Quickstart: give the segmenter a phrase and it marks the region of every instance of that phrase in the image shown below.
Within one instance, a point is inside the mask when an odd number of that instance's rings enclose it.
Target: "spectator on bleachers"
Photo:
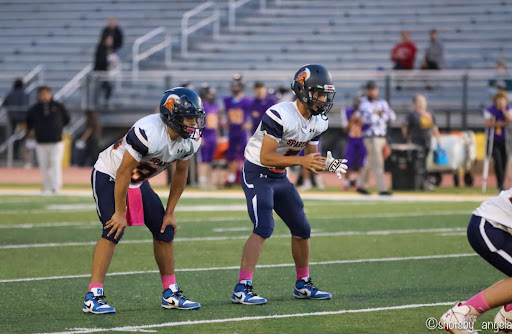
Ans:
[[[358,180],[358,186],[357,191],[362,194],[370,194],[367,189],[370,172],[371,170],[376,178],[379,195],[390,195],[385,183],[384,174],[384,156],[389,150],[386,137],[388,124],[396,119],[395,113],[389,106],[386,100],[378,98],[379,90],[377,85],[373,80],[366,83],[366,96],[361,98],[360,108],[365,129],[363,132],[363,139],[367,152],[367,158],[364,165]]]
[[[4,106],[7,110],[7,114],[9,118],[9,123],[11,127],[11,131],[10,136],[17,131],[21,131],[26,129],[25,119],[27,118],[27,113],[29,101],[29,96],[25,93],[25,89],[22,78],[17,78],[13,83],[12,88],[4,99]],[[30,157],[30,150],[23,144],[23,157],[25,161],[25,167],[29,169],[32,165]],[[14,144],[14,157],[17,158],[20,145],[23,142],[18,140]]]
[[[113,17],[112,17],[108,19],[108,24],[102,31],[102,35],[101,33],[100,41],[104,41],[107,37],[111,37],[113,42],[112,45],[113,51],[116,52],[122,47],[123,43],[123,35],[122,31],[118,25],[117,22],[117,18]]]
[[[506,63],[503,59],[499,59],[496,64],[496,70],[494,79],[489,80],[490,94],[494,95],[500,91],[512,92],[512,79],[510,74],[508,71]]]
[[[425,55],[421,67],[422,69],[437,70],[441,70],[444,66],[444,54],[443,47],[442,43],[438,40],[438,33],[436,29],[432,29],[430,32],[430,42],[428,46],[425,51]]]
[[[276,98],[272,95],[268,94],[267,89],[264,83],[260,81],[256,81],[253,90],[254,94],[254,98],[250,106],[251,114],[251,119],[252,125],[251,136],[255,132],[259,125],[264,114],[267,110],[269,108],[275,104],[277,104]]]
[[[393,61],[394,65],[393,69],[398,70],[410,70],[414,68],[415,57],[416,55],[417,49],[414,43],[410,39],[410,33],[408,30],[401,31],[401,43],[397,43],[391,52],[391,60]]]
[[[101,130],[101,126],[99,121],[93,110],[85,110],[84,113],[86,120],[86,124],[84,132],[81,135],[75,142],[76,162],[75,160],[73,164],[81,167],[86,166],[93,166],[96,161],[98,157],[99,151],[99,138]]]
[[[219,112],[219,107],[215,100],[215,89],[207,84],[206,83],[201,86],[199,94],[203,102],[203,106],[206,114],[205,118],[206,124],[203,132],[201,146],[201,159],[198,170],[199,176],[199,187],[202,189],[213,189],[212,174],[212,164],[214,159],[214,155],[217,145],[217,138],[219,122],[218,114]]]
[[[433,135],[436,138],[438,146],[440,142],[440,135],[438,127],[437,128],[435,117],[427,110],[427,101],[424,95],[420,94],[416,94],[412,100],[414,110],[408,113],[404,123],[402,126],[402,134],[408,143],[411,143],[421,147],[424,152],[424,185],[425,189],[433,190],[433,185],[429,183],[427,177],[428,175],[426,167],[427,160],[426,159],[431,149],[431,139]]]
[[[35,137],[37,143],[36,148],[37,158],[42,175],[44,185],[43,194],[56,194],[60,189],[62,185],[62,162],[64,150],[64,143],[62,140],[62,134],[64,126],[68,124],[70,120],[68,113],[64,106],[58,102],[53,100],[51,89],[45,85],[38,88],[38,94],[39,102],[30,108],[27,115],[27,128],[30,137]]]
[[[508,158],[506,148],[507,125],[512,122],[512,109],[508,102],[508,96],[506,92],[500,90],[493,98],[493,105],[485,109],[483,113],[485,121],[485,125],[487,129],[494,128],[494,134],[492,150],[492,155],[494,162],[495,173],[497,180],[498,190],[502,192],[504,185],[505,170]],[[490,133],[486,136],[489,137]]]
[[[227,119],[228,130],[229,132],[228,137],[229,147],[226,153],[226,159],[228,163],[227,187],[232,186],[236,182],[236,177],[240,162],[244,161],[244,152],[248,139],[247,132],[251,130],[250,111],[250,106],[252,102],[252,98],[244,96],[245,85],[240,74],[235,74],[231,83],[231,89],[232,95],[223,98],[224,109]]]
[[[94,71],[103,72],[105,74],[109,74],[106,72],[116,69],[119,64],[119,57],[115,53],[113,47],[113,39],[111,36],[107,36],[104,40],[101,40],[97,46],[95,57],[94,67]],[[104,93],[104,100],[105,108],[108,109],[109,107],[109,101],[112,94],[113,86],[106,77],[101,77],[99,87]]]

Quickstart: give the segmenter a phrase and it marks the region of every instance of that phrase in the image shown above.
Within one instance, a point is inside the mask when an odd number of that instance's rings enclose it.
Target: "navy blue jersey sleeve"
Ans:
[[[278,112],[270,109],[269,108],[264,115],[261,122],[261,130],[265,132],[265,133],[278,141],[282,138],[283,132],[283,125],[282,120]]]
[[[134,150],[142,156],[147,155],[149,148],[146,132],[142,129],[137,127],[132,127],[126,136],[126,143],[130,145]]]

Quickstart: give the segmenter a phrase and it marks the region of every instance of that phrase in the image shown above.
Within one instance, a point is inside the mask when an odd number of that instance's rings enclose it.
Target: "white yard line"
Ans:
[[[401,202],[469,202],[467,201],[481,202],[487,200],[490,196],[450,194],[421,193],[413,193],[401,194],[397,193],[392,196],[380,196],[376,195],[368,196],[363,196],[356,193],[322,192],[308,192],[300,194],[302,198],[308,200],[347,201],[362,201]],[[192,189],[186,189],[181,198],[203,198],[226,199],[245,199],[244,193],[240,190],[234,191],[217,191],[213,192],[207,191],[199,191]],[[41,196],[40,190],[6,189],[0,189],[0,195],[8,195]],[[92,193],[90,189],[77,189],[75,190],[63,190],[60,195],[65,196],[92,197]],[[157,191],[158,195],[163,198],[167,198],[168,194],[167,190],[163,191]]]
[[[455,302],[439,302],[437,303],[413,304],[391,306],[359,309],[346,309],[334,311],[327,311],[303,313],[280,314],[261,316],[240,317],[234,318],[227,318],[203,320],[195,320],[171,322],[145,325],[108,328],[73,328],[66,331],[46,333],[47,334],[70,334],[93,333],[111,331],[117,331],[140,332],[144,331],[148,329],[182,326],[189,326],[206,324],[229,323],[234,323],[246,321],[254,321],[270,319],[276,319],[293,318],[313,316],[323,316],[347,314],[353,314],[374,312],[396,310],[412,309],[417,308],[439,306],[446,306],[455,304]]]
[[[312,237],[327,237],[344,236],[367,235],[383,235],[404,234],[427,233],[437,233],[460,232],[465,230],[465,228],[432,228],[428,229],[405,229],[383,230],[359,231],[346,231],[330,232],[312,233]],[[0,249],[16,249],[39,248],[59,247],[84,246],[95,245],[98,241],[87,241],[85,242],[73,242],[51,243],[12,244],[10,245],[1,245]],[[195,241],[218,241],[247,239],[248,235],[243,235],[239,236],[216,236],[202,237],[176,238],[175,241],[180,242],[184,241],[188,242]],[[138,240],[126,240],[120,241],[124,244],[136,244],[149,243],[153,242],[153,239],[142,239]],[[289,238],[291,234],[277,234],[272,236],[272,238]]]
[[[422,260],[441,259],[452,258],[471,257],[479,255],[475,253],[461,253],[459,254],[447,254],[435,255],[417,256],[401,257],[379,258],[360,259],[348,260],[336,260],[330,261],[310,262],[310,265],[323,265],[346,264],[364,263],[383,262],[409,261],[412,260]],[[28,278],[6,279],[0,280],[0,283],[25,282],[36,281],[56,280],[61,279],[84,278],[90,277],[90,274],[83,274],[81,275],[67,275],[61,276],[39,277]],[[234,270],[239,269],[239,266],[228,266],[226,267],[192,268],[186,268],[176,269],[177,272],[196,272],[207,271],[230,270]],[[109,273],[106,276],[120,276],[151,273],[157,273],[157,270],[151,270],[147,271],[133,271]],[[258,265],[257,268],[269,268],[294,267],[295,263],[283,263],[279,264]]]
[[[321,220],[334,219],[347,220],[345,219],[372,218],[390,218],[411,217],[434,216],[466,215],[469,217],[471,210],[458,210],[456,211],[441,211],[419,212],[407,212],[385,213],[361,215],[362,214],[354,215],[347,215],[343,214],[324,216],[318,216],[310,218],[310,221]],[[82,226],[85,224],[99,224],[99,221],[97,222],[73,222],[38,223],[14,224],[0,225],[0,229],[10,229],[40,227],[57,227],[78,226]],[[249,221],[249,218],[245,215],[242,217],[211,217],[206,219],[204,218],[179,219],[179,223],[197,223],[220,222],[224,222]]]

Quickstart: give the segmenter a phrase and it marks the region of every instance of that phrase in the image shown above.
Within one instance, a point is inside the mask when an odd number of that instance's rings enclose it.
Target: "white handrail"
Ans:
[[[54,95],[54,100],[63,100],[67,98],[73,94],[81,85],[81,81],[92,71],[92,65],[87,65],[80,71],[68,82]]]
[[[182,57],[186,57],[188,54],[188,36],[196,31],[209,24],[213,22],[213,35],[214,39],[218,38],[220,30],[220,16],[218,7],[215,2],[210,1],[204,3],[185,13],[184,14],[181,21],[181,53]],[[194,25],[188,28],[189,19],[193,16],[211,7],[213,7],[213,11],[211,15],[203,19]]]
[[[232,31],[235,29],[236,23],[236,9],[244,5],[250,1],[252,0],[231,0],[229,1],[228,10],[228,22],[229,30]],[[260,11],[265,11],[266,7],[266,0],[260,0]]]
[[[137,38],[134,43],[132,49],[132,77],[137,78],[139,69],[139,62],[147,58],[153,54],[165,48],[165,64],[168,69],[171,65],[171,54],[172,42],[171,35],[167,31],[165,27],[161,26]],[[165,35],[164,41],[156,45],[141,53],[139,53],[141,44],[161,34]]]

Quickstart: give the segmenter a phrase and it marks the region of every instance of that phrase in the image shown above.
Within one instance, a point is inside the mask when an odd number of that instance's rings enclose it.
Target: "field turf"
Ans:
[[[411,201],[345,200],[305,200],[306,211],[313,229],[311,244],[311,276],[318,287],[333,294],[331,301],[296,300],[292,297],[295,275],[290,249],[290,235],[283,222],[277,216],[275,234],[266,242],[254,277],[255,291],[268,299],[268,304],[261,306],[233,305],[229,299],[236,280],[242,248],[252,228],[243,199],[207,198],[182,198],[177,213],[179,229],[175,244],[178,283],[187,297],[202,304],[200,311],[165,310],[160,307],[161,285],[152,253],[151,234],[144,226],[128,228],[115,253],[104,287],[108,302],[118,310],[117,314],[109,316],[83,314],[81,307],[89,279],[92,251],[101,231],[92,198],[88,196],[66,196],[46,197],[13,195],[0,198],[0,333],[46,333],[133,332],[172,333],[179,330],[193,333],[441,333],[445,331],[427,329],[424,324],[429,317],[439,318],[452,302],[465,299],[502,278],[500,273],[475,254],[467,242],[465,231],[471,212],[480,203],[473,201]],[[480,319],[486,321],[492,320],[496,311],[490,311]]]

